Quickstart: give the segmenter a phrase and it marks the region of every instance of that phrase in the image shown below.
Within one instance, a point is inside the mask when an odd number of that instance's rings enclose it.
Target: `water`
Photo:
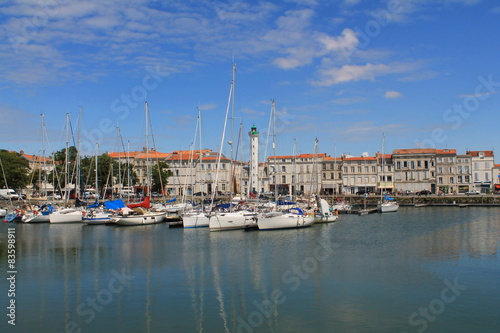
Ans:
[[[8,286],[6,278],[0,281],[2,317],[0,331],[37,332],[500,332],[500,208],[420,208],[401,208],[396,214],[341,215],[338,222],[295,230],[210,232],[206,229],[169,229],[166,224],[130,227],[37,224],[32,225],[16,224],[17,269],[16,294],[16,327],[7,324]],[[0,225],[0,271],[7,272],[7,227],[12,225]]]

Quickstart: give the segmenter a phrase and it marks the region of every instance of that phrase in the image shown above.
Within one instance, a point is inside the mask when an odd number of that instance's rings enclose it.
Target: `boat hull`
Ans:
[[[209,225],[210,231],[215,231],[234,230],[243,229],[251,227],[255,225],[256,217],[256,213],[246,212],[231,212],[227,213],[219,213],[214,215],[210,217]]]
[[[300,215],[288,213],[280,215],[264,215],[259,218],[257,223],[259,230],[286,229],[307,227],[311,226],[314,222],[314,217],[312,216]]]
[[[50,223],[81,223],[82,221],[82,213],[83,212],[75,210],[77,211],[69,211],[55,212],[49,215],[50,217]]]
[[[338,217],[337,215],[330,215],[326,216],[315,216],[314,221],[314,223],[330,223],[336,221]]]
[[[209,227],[209,225],[210,217],[203,213],[199,213],[201,214],[187,215],[182,217],[183,224],[184,228],[198,228]]]
[[[378,208],[379,212],[382,213],[396,212],[398,210],[399,206],[397,203],[382,203]]]
[[[25,223],[49,223],[50,221],[50,214],[45,215],[41,214],[36,214],[38,215],[27,215],[23,216],[22,222]]]
[[[160,223],[165,221],[165,213],[160,213],[156,214],[148,214],[138,215],[124,216],[117,219],[116,220],[116,224],[119,225],[125,226],[142,225],[146,225]]]

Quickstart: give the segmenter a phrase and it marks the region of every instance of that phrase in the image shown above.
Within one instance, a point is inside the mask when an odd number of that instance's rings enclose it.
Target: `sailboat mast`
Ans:
[[[66,188],[65,195],[65,203],[67,204],[69,197],[68,189],[69,171],[69,122],[69,118],[70,114],[68,112],[66,115],[66,140],[65,161],[65,190]]]
[[[150,179],[150,175],[149,154],[149,112],[148,103],[146,100],[145,104],[146,114],[146,186],[147,194],[150,195],[150,186],[151,188]]]
[[[45,154],[46,153],[45,148],[45,130],[44,113],[40,114],[41,118],[42,134],[42,156],[43,162],[42,162],[43,182],[43,193],[47,193],[46,185],[47,185],[46,167],[46,163]]]
[[[278,195],[277,190],[278,172],[277,168],[276,151],[276,143],[275,122],[276,118],[275,111],[275,100],[273,99],[271,103],[272,103],[272,107],[271,111],[272,115],[272,131],[273,141],[272,146],[273,150],[274,162],[274,192],[275,200],[277,203]]]
[[[98,151],[99,145],[100,144],[96,143],[95,161],[95,189],[96,197],[98,200],[99,196],[99,192],[98,177]]]
[[[80,107],[80,109],[78,121],[78,131],[77,152],[77,157],[76,155],[77,163],[76,171],[77,187],[77,191],[76,193],[80,194],[81,192],[81,181],[80,168],[80,164],[81,134],[82,113],[82,107]]]

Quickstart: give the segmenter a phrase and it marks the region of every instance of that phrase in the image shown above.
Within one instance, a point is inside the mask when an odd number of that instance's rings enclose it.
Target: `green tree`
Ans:
[[[16,152],[10,152],[6,150],[0,150],[0,160],[3,173],[0,178],[0,188],[11,188],[16,189],[25,188],[29,183],[29,175],[30,169],[28,160],[26,159],[20,154]]]
[[[160,161],[158,162],[152,166],[152,189],[153,191],[162,192],[163,188],[167,185],[167,179],[173,175],[172,171],[169,168],[168,164],[165,162]]]

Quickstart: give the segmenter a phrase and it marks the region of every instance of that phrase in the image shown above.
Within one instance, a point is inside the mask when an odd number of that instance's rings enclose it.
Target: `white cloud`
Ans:
[[[388,91],[384,94],[384,98],[391,99],[403,98],[403,94],[397,91]]]
[[[403,63],[381,64],[373,64],[369,63],[363,66],[357,65],[345,65],[339,68],[329,68],[320,70],[319,74],[321,79],[313,83],[322,86],[329,86],[341,83],[356,81],[367,80],[374,81],[376,77],[385,75],[411,72],[419,66],[414,63]]]
[[[336,104],[347,105],[358,103],[366,101],[366,98],[358,96],[359,97],[348,97],[332,100],[332,103]]]

